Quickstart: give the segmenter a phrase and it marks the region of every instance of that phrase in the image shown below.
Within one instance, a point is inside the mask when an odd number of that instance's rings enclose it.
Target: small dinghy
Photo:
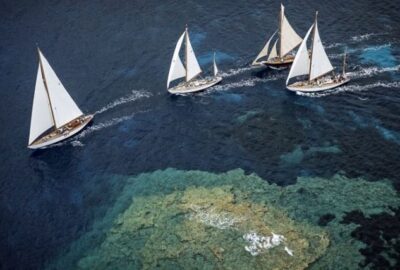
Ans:
[[[201,91],[214,85],[218,83],[222,80],[223,77],[217,76],[218,71],[215,60],[215,53],[214,56],[213,66],[214,68],[214,76],[205,78],[195,79],[200,75],[202,71],[200,67],[194,52],[191,44],[187,26],[184,33],[181,36],[178,41],[172,59],[168,77],[167,85],[167,89],[170,93],[175,94],[180,94],[191,93]],[[180,49],[181,49],[184,37],[185,39],[185,67],[183,64],[179,56]],[[173,87],[169,88],[171,82],[182,77],[186,77],[184,81]]]
[[[269,39],[264,47],[252,63],[252,66],[267,66],[273,69],[286,69],[294,60],[294,55],[293,50],[302,42],[301,38],[291,26],[284,13],[285,6],[281,5],[281,9],[279,17],[279,28],[275,32]],[[270,51],[270,44],[273,39],[278,32],[278,37],[275,41]]]
[[[39,64],[37,76],[32,110],[30,131],[28,148],[35,149],[42,148],[66,139],[77,133],[85,127],[92,119],[94,115],[84,115],[75,103],[62,84],[41,51],[38,48],[39,60]]]
[[[300,46],[290,70],[286,83],[286,86],[288,90],[299,92],[313,92],[322,91],[334,88],[344,84],[350,81],[345,72],[345,55],[344,57],[342,74],[335,74],[333,71],[334,69],[326,53],[321,41],[318,29],[317,19],[318,11],[316,14],[315,23],[310,28]],[[307,47],[307,41],[312,30],[313,30],[311,53],[308,52]],[[289,84],[289,80],[299,76],[308,76],[308,79],[299,81]]]

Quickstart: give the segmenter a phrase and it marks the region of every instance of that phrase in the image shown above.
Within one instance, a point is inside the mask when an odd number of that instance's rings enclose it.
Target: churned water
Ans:
[[[162,269],[213,268],[260,268],[267,263],[276,268],[351,269],[360,268],[399,269],[400,259],[399,249],[400,129],[400,1],[285,1],[287,18],[302,37],[314,20],[315,9],[319,11],[319,30],[328,54],[340,72],[343,52],[348,51],[348,71],[352,79],[349,84],[323,93],[298,95],[285,90],[286,71],[252,69],[249,65],[277,26],[280,1],[102,1],[42,1],[38,3],[23,1],[0,2],[0,123],[0,269],[125,269],[158,268]],[[77,136],[44,150],[32,151],[27,149],[31,109],[37,69],[37,43],[71,95],[84,112],[95,113],[94,122]],[[211,62],[214,50],[223,80],[221,84],[195,95],[171,96],[166,91],[167,75],[174,45],[188,23],[193,47],[206,74],[212,74]],[[283,237],[273,245],[274,234]]]

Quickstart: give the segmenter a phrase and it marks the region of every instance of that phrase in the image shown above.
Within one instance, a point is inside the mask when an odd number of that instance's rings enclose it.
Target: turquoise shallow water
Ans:
[[[400,78],[399,3],[391,1],[285,1],[287,16],[297,31],[303,35],[312,22],[315,10],[319,10],[319,25],[321,36],[334,65],[340,67],[343,50],[349,51],[349,70],[352,80],[350,84],[323,94],[300,96],[284,90],[284,82],[288,72],[251,69],[249,65],[268,37],[275,29],[279,2],[249,1],[233,3],[224,1],[148,1],[141,3],[129,1],[110,2],[99,0],[84,3],[69,1],[45,1],[40,4],[24,1],[0,4],[0,83],[1,87],[0,118],[2,125],[0,151],[0,269],[42,269],[61,258],[111,212],[116,210],[115,219],[129,207],[130,200],[115,210],[122,196],[138,197],[174,193],[173,187],[187,184],[184,180],[150,188],[141,185],[137,192],[124,195],[138,174],[174,168],[184,174],[195,169],[212,175],[240,168],[247,174],[256,173],[262,181],[293,189],[301,176],[311,179],[318,177],[329,181],[338,173],[346,177],[344,181],[360,178],[367,182],[360,191],[348,190],[348,198],[375,189],[374,183],[389,183],[386,190],[399,190],[400,158]],[[309,208],[310,219],[299,218],[286,206],[312,200],[314,194],[305,192],[301,201],[289,196],[286,203],[272,205],[301,227],[301,221],[334,236],[335,231],[323,227],[334,225],[350,228],[345,238],[356,241],[359,245],[350,249],[359,268],[395,269],[400,260],[396,243],[399,230],[398,213],[394,200],[386,203],[387,198],[397,198],[395,194],[376,200],[376,211],[369,212],[355,207],[340,210],[341,214],[323,211],[313,214],[318,208]],[[74,138],[49,149],[33,152],[26,149],[37,61],[36,48],[37,42],[66,87],[83,111],[96,113],[93,124]],[[210,75],[212,52],[216,51],[223,83],[197,95],[176,97],[168,95],[165,89],[168,69],[175,41],[188,23],[194,48],[206,73]],[[147,179],[154,182],[172,178],[160,173]],[[256,187],[238,188],[237,192],[256,193]],[[337,192],[329,189],[324,199]],[[243,183],[248,184],[252,181],[243,176]],[[100,241],[101,234],[96,234],[95,241]]]

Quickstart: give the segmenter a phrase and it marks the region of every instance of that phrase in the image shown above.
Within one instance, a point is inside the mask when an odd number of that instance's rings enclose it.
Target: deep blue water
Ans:
[[[275,31],[279,1],[88,1],[54,0],[35,3],[31,1],[0,2],[0,121],[2,125],[0,136],[0,269],[40,269],[75,239],[88,230],[95,219],[102,216],[124,185],[124,181],[116,182],[109,175],[131,175],[171,167],[186,170],[192,169],[219,172],[239,168],[281,185],[293,184],[298,176],[331,176],[340,171],[351,177],[362,177],[372,181],[388,179],[400,190],[400,157],[400,1],[284,1],[288,18],[296,30],[303,36],[313,20],[315,10],[319,10],[319,30],[333,64],[340,68],[343,50],[349,51],[349,67],[353,80],[348,85],[322,95],[300,96],[286,91],[284,85],[287,72],[249,69],[249,65],[269,35]],[[76,138],[46,150],[31,151],[26,148],[37,65],[36,43],[38,44],[67,89],[84,112],[97,112],[92,125]],[[211,73],[212,52],[217,51],[217,61],[224,78],[222,84],[200,94],[189,96],[170,96],[166,91],[166,78],[174,46],[186,23],[189,27],[192,43],[205,72]]]

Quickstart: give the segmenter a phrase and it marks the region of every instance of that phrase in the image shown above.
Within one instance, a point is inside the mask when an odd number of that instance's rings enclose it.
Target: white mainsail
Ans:
[[[47,84],[47,88],[54,117],[56,128],[60,127],[64,125],[78,117],[82,116],[83,114],[79,108],[75,103],[64,87],[52,68],[49,64],[47,60],[39,50],[39,55],[42,64],[44,76]]]
[[[271,41],[278,31],[279,30],[275,31],[261,51],[257,56],[253,62],[252,65],[256,64],[259,59],[268,55],[269,50],[269,46]]]
[[[189,81],[195,77],[202,72],[190,42],[189,34],[187,30],[186,31],[186,81]]]
[[[315,24],[313,24],[308,31],[301,44],[298,50],[290,70],[286,83],[286,85],[288,85],[288,81],[292,78],[298,76],[304,75],[308,75],[309,73],[310,65],[310,61],[309,54],[307,48],[307,41],[312,29],[313,29],[314,25]]]
[[[280,56],[281,58],[291,51],[301,43],[302,41],[301,37],[297,34],[288,21],[284,13],[284,7],[285,6],[281,5],[281,10],[280,41]]]
[[[33,143],[37,138],[47,130],[54,126],[53,118],[52,113],[49,102],[48,95],[46,91],[43,79],[40,64],[39,66],[36,81],[35,90],[32,109],[31,121],[29,139],[29,144]]]
[[[315,24],[313,44],[312,51],[311,61],[310,76],[309,80],[313,80],[333,70],[333,67],[325,51],[320,38],[317,21],[316,20]]]
[[[280,39],[277,39],[274,44],[269,55],[267,60],[270,60],[278,56],[277,49],[277,44],[279,40]]]
[[[213,68],[214,76],[217,76],[218,72],[218,69],[216,63],[215,53],[214,52],[213,64]]]
[[[167,84],[167,88],[169,88],[169,86],[170,82],[180,78],[186,76],[186,70],[179,56],[179,52],[181,48],[183,40],[184,37],[186,32],[184,32],[179,39],[175,48],[173,56],[170,67]]]

